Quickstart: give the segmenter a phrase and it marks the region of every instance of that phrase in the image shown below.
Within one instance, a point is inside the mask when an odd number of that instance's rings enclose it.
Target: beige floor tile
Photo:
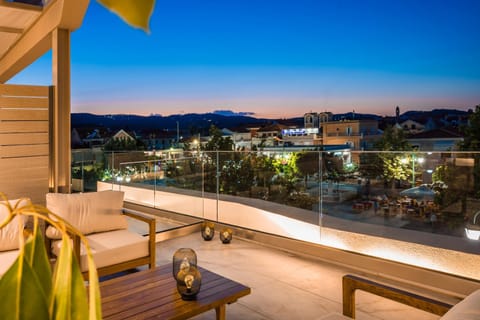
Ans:
[[[157,244],[157,265],[171,263],[172,256],[178,248],[189,247],[196,251],[199,265],[205,268],[248,286],[252,289],[252,293],[227,306],[227,320],[265,320],[269,319],[282,320],[317,320],[330,314],[342,312],[342,297],[341,288],[343,275],[352,271],[345,268],[311,258],[275,249],[237,238],[227,245],[221,243],[217,234],[212,241],[204,241],[199,234],[192,234],[187,236],[166,241]],[[404,320],[408,319],[423,320],[433,320],[440,317],[359,291],[357,295],[357,319],[363,320],[372,319]],[[197,320],[215,319],[215,312],[211,311],[193,318]]]

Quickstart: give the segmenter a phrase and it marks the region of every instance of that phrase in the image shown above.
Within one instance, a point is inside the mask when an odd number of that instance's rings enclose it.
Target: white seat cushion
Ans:
[[[466,297],[461,301],[455,305],[445,314],[439,319],[444,320],[476,320],[480,319],[480,289],[475,291]]]
[[[0,252],[0,276],[4,274],[10,267],[14,262],[18,256],[19,252],[19,250],[12,250],[8,251]]]
[[[118,230],[93,234],[88,235],[87,238],[92,251],[93,257],[97,268],[108,266],[134,259],[149,256],[149,242],[148,237],[144,237],[136,233],[122,229],[123,230]],[[86,255],[84,247],[82,243],[81,250],[81,268],[82,272],[88,270]],[[54,254],[58,256],[61,245],[61,240],[52,242],[52,250]]]

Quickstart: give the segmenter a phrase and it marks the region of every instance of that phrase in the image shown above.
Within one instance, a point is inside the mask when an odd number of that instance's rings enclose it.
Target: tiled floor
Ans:
[[[300,256],[237,238],[227,245],[221,243],[217,234],[212,241],[204,241],[198,233],[157,243],[157,265],[170,263],[175,250],[182,247],[189,247],[196,251],[199,265],[212,271],[251,287],[253,293],[240,299],[235,303],[227,306],[227,319],[234,320],[265,319],[280,320],[321,319],[330,313],[341,313],[342,309],[341,298],[341,279],[344,274],[353,273],[351,270],[304,256]],[[440,317],[362,292],[357,292],[357,319],[379,319],[398,320],[416,319],[423,320],[436,319]],[[215,319],[215,312],[211,311],[194,318],[198,320]]]

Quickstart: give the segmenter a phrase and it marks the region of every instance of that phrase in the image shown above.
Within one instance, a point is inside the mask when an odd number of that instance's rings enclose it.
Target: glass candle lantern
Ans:
[[[224,228],[220,231],[219,236],[220,234],[220,239],[222,242],[222,243],[226,244],[230,243],[232,239],[232,235],[233,233],[232,229],[228,228]]]
[[[191,266],[187,269],[181,269],[178,273],[176,277],[177,285],[177,289],[181,296],[183,300],[195,300],[197,295],[200,290],[202,278],[200,273],[196,266]]]
[[[205,221],[202,223],[201,232],[202,236],[204,240],[209,241],[213,239],[214,235],[214,224],[213,222]]]
[[[181,270],[187,270],[191,267],[196,267],[197,265],[197,258],[196,254],[194,250],[189,248],[180,248],[175,252],[173,256],[172,269],[172,274],[175,279]]]

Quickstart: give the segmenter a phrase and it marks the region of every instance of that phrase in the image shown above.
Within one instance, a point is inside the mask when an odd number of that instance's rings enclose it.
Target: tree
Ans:
[[[138,150],[144,150],[145,148],[144,143],[139,140],[135,139],[119,138],[111,138],[104,146],[104,150],[109,151],[117,151]]]
[[[269,196],[271,191],[272,179],[275,174],[275,169],[273,163],[273,158],[265,155],[259,154],[253,158],[253,164],[255,175],[256,180],[259,185],[266,189],[263,195],[263,199],[267,200]]]
[[[297,163],[298,153],[287,153],[279,156],[274,157],[272,164],[275,170],[276,174],[274,177],[276,183],[283,188],[285,187],[286,196],[290,195],[291,192],[295,190],[295,184],[298,177],[299,169],[298,171]]]
[[[464,140],[460,144],[460,150],[465,151],[475,151],[472,156],[474,160],[473,175],[473,180],[474,190],[480,190],[480,155],[478,152],[480,149],[480,105],[477,105],[474,112],[469,116],[469,122],[468,126],[462,127],[461,129],[464,134]],[[477,191],[476,197],[480,197],[480,191]]]
[[[387,127],[382,137],[375,145],[376,149],[385,152],[380,152],[372,159],[374,164],[372,168],[377,168],[381,171],[377,172],[382,176],[386,183],[390,182],[392,189],[395,187],[395,182],[405,180],[411,175],[410,166],[411,161],[404,161],[405,154],[400,151],[412,151],[412,147],[408,142],[405,137],[402,129],[391,127]]]
[[[237,195],[238,192],[247,191],[251,191],[252,182],[254,177],[254,173],[251,158],[252,157],[248,155],[240,159],[236,159],[229,161],[224,162],[221,171],[220,175],[221,181],[220,189],[229,194]]]
[[[220,129],[213,125],[209,128],[210,139],[206,144],[204,148],[204,150],[209,151],[232,151],[233,149],[234,144],[231,138],[229,137],[223,137],[222,133]]]
[[[381,139],[375,143],[375,150],[392,151],[403,151],[412,150],[411,146],[406,139],[404,134],[403,129],[389,126],[385,129]]]
[[[234,156],[233,152],[218,152],[221,151],[232,151],[234,143],[230,137],[223,137],[221,130],[212,124],[209,130],[210,140],[201,148],[205,151],[203,154],[205,158],[205,191],[216,192],[217,184],[217,175],[220,175],[221,168],[229,165],[228,162],[234,160]]]
[[[319,173],[319,153],[312,151],[306,151],[299,153],[297,161],[297,166],[299,170],[304,176],[305,189],[309,188],[308,187],[308,177],[317,173]]]
[[[474,112],[470,115],[468,121],[468,125],[461,128],[462,133],[463,131],[464,137],[463,142],[460,143],[460,149],[464,151],[480,151],[480,105],[477,105]]]

